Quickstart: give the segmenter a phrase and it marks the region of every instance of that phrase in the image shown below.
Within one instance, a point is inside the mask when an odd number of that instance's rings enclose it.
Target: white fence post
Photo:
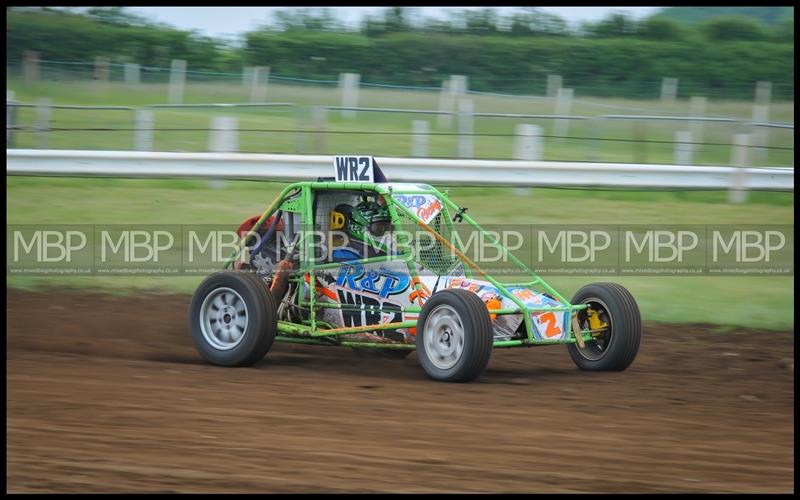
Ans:
[[[661,95],[661,101],[667,103],[673,103],[676,99],[678,83],[679,80],[676,78],[662,78]]]
[[[691,131],[675,131],[675,141],[674,160],[676,165],[692,165],[692,160],[693,152],[692,135]]]
[[[599,156],[598,151],[600,147],[600,132],[603,128],[604,119],[600,116],[591,117],[587,122],[589,132],[588,134],[592,139],[586,141],[585,157],[586,161],[599,161]]]
[[[553,74],[547,76],[547,84],[546,97],[556,97],[559,91],[562,87],[562,82],[563,80],[561,75],[551,75]]]
[[[341,93],[341,107],[357,107],[358,103],[358,93],[360,81],[360,74],[354,73],[341,73],[339,78]],[[358,115],[355,110],[342,110],[342,117],[350,118],[354,118]]]
[[[704,118],[707,102],[707,98],[705,97],[693,96],[690,101],[690,117]],[[703,141],[703,137],[704,125],[703,121],[694,120],[689,122],[689,130],[693,139],[698,143]]]
[[[460,99],[465,97],[468,90],[468,79],[466,75],[451,75],[451,82],[450,89],[456,99]]]
[[[473,122],[474,104],[471,99],[460,99],[458,102],[458,152],[457,156],[461,158],[471,158],[474,156],[473,141]]]
[[[753,147],[753,164],[763,166],[766,162],[766,149],[762,149],[768,145],[767,128],[758,126],[751,126],[751,144]],[[768,122],[768,106],[755,104],[753,107],[752,122],[763,123]]]
[[[50,127],[52,108],[52,100],[49,98],[41,98],[37,100],[36,107],[36,129],[37,147],[41,149],[48,149],[48,135]]]
[[[24,50],[23,69],[24,78],[26,83],[31,83],[37,80],[39,75],[39,52],[36,51]]]
[[[242,85],[246,87],[247,86],[251,84],[252,80],[253,67],[244,67],[242,71]]]
[[[758,81],[756,87],[752,116],[752,122],[765,123],[769,121],[769,105],[771,97],[771,82],[765,81]],[[765,147],[769,144],[768,128],[753,126],[751,129],[751,140],[752,146],[756,146],[753,150],[752,164],[762,166],[766,164],[767,156]]]
[[[530,124],[518,124],[516,127],[515,149],[513,158],[520,160],[542,160],[543,156],[542,137],[542,127]]]
[[[313,149],[316,154],[325,154],[326,148],[327,110],[327,108],[320,106],[315,106],[312,110],[312,117],[313,127],[315,131],[314,136],[314,142]]]
[[[221,153],[232,152],[237,152],[239,148],[238,133],[237,129],[238,121],[236,117],[213,117],[211,120],[211,129],[209,139],[209,151]],[[225,187],[225,181],[220,179],[212,179],[208,181],[208,186],[214,189],[220,189]]]
[[[451,84],[451,80],[443,80],[440,96],[439,105],[439,111],[448,114],[438,114],[438,126],[441,128],[450,128],[452,125],[452,114],[454,110],[454,101],[452,91],[450,88]]]
[[[457,112],[457,107],[460,99],[465,98],[468,86],[468,78],[464,75],[450,75],[449,80],[443,81],[440,99],[439,110],[450,114],[440,114],[438,118],[438,126],[441,128],[451,128],[453,115]]]
[[[740,167],[732,174],[731,187],[729,191],[729,202],[734,203],[743,203],[747,198],[747,179],[745,167],[748,167],[748,156],[749,134],[735,134],[733,140],[732,158],[731,163],[733,167]]]
[[[768,105],[771,99],[771,93],[772,83],[768,81],[758,81],[756,87],[755,99],[757,104]]]
[[[570,114],[572,98],[573,98],[573,89],[569,88],[559,88],[556,99],[555,114],[557,115],[566,116]],[[555,119],[554,136],[562,137],[567,136],[569,124],[569,119]],[[563,139],[558,139],[559,141],[563,141]]]
[[[124,70],[125,83],[129,85],[139,85],[141,82],[141,74],[140,65],[136,63],[125,63]]]
[[[543,156],[542,137],[542,127],[530,124],[518,124],[516,127],[515,149],[513,158],[519,160],[532,160],[537,161],[542,160]],[[514,187],[513,192],[519,196],[530,196],[532,192],[531,187]]]
[[[7,89],[6,107],[7,109],[7,147],[13,147],[14,137],[14,129],[16,121],[16,109],[15,92]]]
[[[266,102],[266,96],[270,71],[270,67],[266,66],[257,66],[252,69],[250,101],[251,103],[262,102]]]
[[[234,152],[238,151],[238,143],[237,118],[233,117],[218,117],[211,118],[211,128],[209,138],[209,151],[214,152]]]
[[[153,140],[154,136],[154,112],[150,110],[136,110],[135,117],[136,122],[135,139],[135,149],[138,151],[152,151],[154,148],[154,144]]]
[[[428,141],[429,125],[428,121],[422,120],[414,120],[412,123],[412,138],[411,153],[412,157],[428,157]]]
[[[169,95],[168,103],[172,104],[181,104],[183,101],[185,82],[186,60],[172,59],[171,66],[169,88],[168,96]]]
[[[99,56],[95,56],[94,75],[94,80],[96,85],[102,90],[106,90],[110,74],[110,62],[107,57]]]

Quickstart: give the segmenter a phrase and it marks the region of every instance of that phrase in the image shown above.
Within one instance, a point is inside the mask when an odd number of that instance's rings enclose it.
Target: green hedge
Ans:
[[[764,80],[773,82],[773,98],[793,99],[793,44],[762,42],[739,42],[713,43],[699,39],[684,41],[656,41],[631,38],[592,39],[576,37],[501,37],[408,33],[372,38],[357,34],[308,32],[279,33],[269,32],[247,33],[245,60],[250,64],[270,65],[277,75],[326,78],[341,72],[359,72],[364,82],[437,86],[451,74],[468,74],[472,90],[501,92],[542,93],[548,73],[563,75],[565,86],[575,88],[577,94],[615,97],[650,98],[659,96],[661,79],[665,77],[680,78],[679,95],[708,95],[717,98],[753,99],[755,81]]]
[[[562,74],[565,86],[574,88],[577,95],[637,98],[658,98],[662,77],[679,77],[678,96],[705,95],[715,98],[753,99],[755,81],[772,81],[774,99],[794,99],[794,44],[759,41],[712,41],[698,33],[674,40],[656,40],[634,37],[593,38],[576,36],[486,36],[407,32],[371,37],[351,32],[291,32],[257,31],[245,34],[245,47],[235,48],[198,34],[162,26],[125,26],[103,23],[83,15],[54,12],[7,11],[7,61],[20,61],[24,50],[36,50],[44,60],[92,62],[95,56],[108,56],[115,62],[136,62],[147,66],[168,67],[172,58],[186,59],[189,70],[240,71],[243,65],[270,65],[273,75],[333,80],[342,72],[360,72],[363,82],[384,84],[438,86],[451,74],[468,74],[470,89],[479,91],[536,94],[544,93],[547,74]]]
[[[120,26],[101,23],[86,16],[62,12],[23,12],[7,11],[7,61],[20,61],[25,50],[39,51],[42,60],[92,62],[95,56],[108,56],[115,62],[133,62],[156,67],[169,67],[172,58],[185,59],[190,69],[207,70],[241,69],[240,54],[231,55],[213,39],[190,32],[165,27],[147,26]]]

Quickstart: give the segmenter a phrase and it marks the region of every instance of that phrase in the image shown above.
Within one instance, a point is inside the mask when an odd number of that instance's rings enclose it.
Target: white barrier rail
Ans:
[[[714,166],[693,166],[576,162],[403,158],[376,157],[377,163],[392,182],[422,182],[437,185],[482,185],[648,188],[724,189],[794,190],[794,168],[749,168]],[[307,155],[107,151],[7,149],[7,175],[87,176],[108,177],[170,177],[268,180],[273,181],[315,180],[319,177],[329,177],[333,174],[332,155]]]

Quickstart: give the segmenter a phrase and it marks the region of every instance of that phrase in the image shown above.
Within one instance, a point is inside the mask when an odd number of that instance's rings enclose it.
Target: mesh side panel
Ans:
[[[416,262],[438,275],[445,275],[462,260],[451,250],[449,246],[445,245],[402,212],[399,217],[402,225],[402,230],[407,232],[411,238],[409,244],[415,257]],[[434,218],[428,225],[446,241],[451,242],[450,229],[446,222],[447,212],[443,211]]]

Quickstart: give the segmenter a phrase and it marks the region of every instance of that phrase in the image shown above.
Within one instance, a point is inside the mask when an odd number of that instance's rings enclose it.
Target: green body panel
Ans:
[[[313,196],[314,191],[340,190],[345,191],[367,191],[384,196],[392,222],[398,227],[402,225],[401,217],[405,217],[434,234],[438,234],[407,208],[393,199],[391,195],[400,194],[433,195],[443,202],[442,213],[459,212],[460,208],[443,193],[432,187],[422,184],[407,185],[351,182],[297,182],[286,187],[263,213],[251,230],[256,233],[269,217],[278,210],[300,214],[301,229],[297,235],[300,260],[300,266],[293,281],[301,281],[305,275],[315,276],[315,271],[339,267],[341,263],[316,263],[311,251],[311,241],[304,228],[314,231]],[[531,270],[466,213],[460,212],[462,219],[479,231],[481,238],[497,249],[527,275],[525,281],[503,284],[487,273],[461,253],[461,249],[440,236],[454,251],[464,265],[464,272],[469,279],[475,276],[490,283],[500,291],[502,295],[512,301],[517,307],[489,310],[492,315],[522,314],[527,338],[493,342],[493,347],[509,347],[576,343],[576,332],[564,339],[554,341],[534,339],[531,313],[557,311],[574,313],[587,307],[581,304],[573,305]],[[279,320],[277,341],[324,345],[336,345],[352,347],[414,349],[414,344],[372,342],[362,342],[336,337],[354,333],[416,327],[416,321],[405,321],[397,323],[338,328],[319,328],[322,322],[316,321],[316,310],[327,308],[361,311],[360,307],[350,307],[339,304],[318,303],[312,286],[308,301],[299,301],[297,305],[310,307],[310,324],[295,324]],[[508,291],[510,287],[531,288],[538,285],[564,305],[558,307],[546,306],[537,307],[527,306],[517,297]],[[398,239],[398,253],[359,260],[358,263],[389,262],[405,262],[411,278],[418,278],[409,242]],[[243,237],[237,250],[233,252],[223,266],[228,270],[242,253],[247,238]],[[402,312],[421,313],[421,306],[401,307]],[[584,341],[592,340],[591,332],[586,330],[579,333]],[[443,217],[451,232],[453,228],[451,216]],[[418,280],[414,287],[420,291],[423,286]],[[566,327],[572,330],[572,321],[567,321]]]

